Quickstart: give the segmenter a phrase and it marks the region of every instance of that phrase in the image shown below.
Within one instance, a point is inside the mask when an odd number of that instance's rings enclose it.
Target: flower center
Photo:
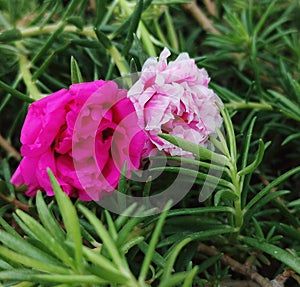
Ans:
[[[105,141],[110,138],[113,134],[113,130],[112,128],[108,128],[102,131],[102,140]]]

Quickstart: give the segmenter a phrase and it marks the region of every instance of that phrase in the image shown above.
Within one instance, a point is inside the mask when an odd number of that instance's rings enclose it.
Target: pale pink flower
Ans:
[[[176,60],[167,63],[167,59],[170,55],[170,51],[166,47],[162,52],[158,60],[153,57],[148,59],[143,66],[139,80],[130,88],[127,95],[134,105],[138,116],[138,125],[145,130],[149,136],[152,143],[160,150],[162,150],[174,156],[176,155],[181,156],[185,155],[190,156],[190,153],[183,150],[157,136],[158,133],[166,133],[180,137],[204,147],[210,147],[209,136],[215,133],[216,129],[221,127],[222,121],[219,110],[215,102],[222,103],[218,96],[208,86],[210,79],[205,69],[199,69],[192,58],[186,53],[181,53]]]

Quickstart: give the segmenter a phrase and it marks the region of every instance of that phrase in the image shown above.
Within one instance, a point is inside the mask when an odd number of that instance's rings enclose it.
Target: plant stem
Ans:
[[[213,34],[215,34],[219,35],[220,33],[213,25],[209,18],[206,15],[197,4],[198,3],[194,0],[192,3],[186,4],[182,4],[182,7],[188,11],[193,16],[203,29],[204,30]]]
[[[242,264],[234,259],[227,255],[223,255],[220,260],[224,265],[229,266],[234,270],[237,272],[246,276],[259,284],[259,286],[271,287],[273,286],[269,280],[265,278],[254,270],[250,268],[244,264]],[[220,254],[220,251],[219,251],[213,247],[208,246],[202,243],[200,243],[198,247],[198,250],[202,253],[212,256],[219,254]]]
[[[233,101],[225,104],[226,108],[241,109],[251,109],[268,110],[273,110],[272,104],[271,106],[270,104],[263,102],[239,102]]]
[[[28,212],[29,212],[30,208],[29,206],[25,204],[13,197],[8,197],[4,195],[4,194],[0,192],[0,198],[5,201],[9,203],[14,205],[16,207],[23,210],[23,211]]]
[[[218,12],[216,6],[216,4],[211,0],[205,0],[203,1],[209,14],[217,18],[218,18]]]
[[[19,161],[21,160],[21,156],[19,152],[11,145],[9,143],[5,138],[4,139],[0,133],[0,147],[2,147],[7,153],[12,155],[15,159]]]
[[[128,74],[129,73],[129,69],[128,66],[127,66],[124,58],[120,53],[117,48],[113,45],[108,50],[119,71],[122,77]]]
[[[23,39],[24,38],[31,37],[46,34],[50,34],[57,30],[60,24],[61,23],[57,24],[49,24],[42,27],[33,27],[27,28],[20,30]],[[80,35],[91,36],[89,37],[95,38],[94,28],[91,26],[87,26],[82,29],[81,30],[76,27],[72,25],[67,25],[63,28],[65,32],[74,33]]]
[[[238,174],[237,173],[237,169],[235,164],[232,164],[232,167],[230,167],[230,171],[233,187],[234,185],[234,192],[238,197],[238,198],[234,200],[235,218],[235,227],[239,229],[242,227],[243,223],[243,214],[241,206],[241,190],[240,178]]]
[[[32,75],[30,71],[30,62],[27,58],[22,52],[26,50],[24,46],[19,42],[16,42],[15,44],[17,48],[21,51],[19,54],[19,64],[21,77],[22,77],[25,84],[28,90],[30,98],[32,98],[35,100],[37,100],[41,98],[41,93],[33,82],[32,79]]]
[[[141,38],[142,41],[144,45],[144,47],[147,52],[149,56],[155,56],[157,55],[155,49],[155,48],[152,42],[151,37],[151,36],[148,31],[144,24],[141,22],[140,21],[139,27]]]
[[[106,25],[109,20],[112,16],[113,12],[115,8],[118,3],[118,0],[116,0],[112,2],[109,7],[108,11],[103,18],[102,22],[101,20],[101,25],[99,26]]]
[[[29,28],[22,30],[21,29],[22,38],[35,36],[45,34],[50,34],[57,30],[59,25],[57,24],[49,24],[41,28],[35,27]],[[115,46],[112,45],[110,49],[108,49],[108,51],[117,67],[119,69],[121,76],[123,76],[129,73],[129,70],[126,64],[125,59],[121,55]],[[75,27],[70,25],[67,25],[64,27],[64,31],[67,32],[85,36],[93,38],[97,38],[97,37],[92,26],[89,26],[85,27],[81,30]],[[108,38],[110,38],[109,35]]]
[[[151,36],[147,29],[142,21],[140,21],[138,27],[137,31],[137,35],[139,35],[144,45],[144,47],[147,52],[149,56],[156,56],[156,53],[155,48],[152,41],[151,40]],[[120,5],[124,11],[126,15],[126,16],[130,16],[133,12],[133,9],[130,8],[127,2],[128,1],[120,0],[119,1]]]
[[[175,30],[173,23],[172,18],[170,14],[168,9],[166,9],[165,12],[165,17],[167,29],[169,37],[170,42],[173,49],[177,51],[178,51],[179,47],[177,36]]]
[[[158,20],[154,20],[154,27],[159,40],[166,46],[169,46],[169,44],[164,34],[163,33],[161,28],[158,22]]]
[[[237,197],[234,201],[235,216],[234,225],[237,230],[238,230],[235,235],[238,233],[243,224],[242,198],[241,196],[242,192],[242,181],[237,169],[237,161],[238,155],[237,157],[236,139],[233,124],[230,116],[227,109],[223,109],[223,108],[219,106],[220,111],[223,117],[225,128],[227,135],[228,145],[223,137],[223,135],[219,132],[220,139],[224,146],[223,150],[226,151],[227,163],[228,161],[229,174],[231,181],[232,185],[231,189]]]
[[[142,282],[143,283],[138,282],[134,276],[130,276],[131,278],[130,277],[130,282],[125,286],[130,287],[146,287],[147,285]]]

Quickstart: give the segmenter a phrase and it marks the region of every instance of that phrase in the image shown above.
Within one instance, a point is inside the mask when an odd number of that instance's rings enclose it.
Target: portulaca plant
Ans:
[[[299,145],[300,100],[299,75],[299,26],[297,20],[299,1],[202,1],[156,1],[152,0],[88,1],[75,0],[69,1],[4,1],[0,4],[0,286],[40,287],[93,286],[163,287],[174,286],[299,286],[300,272]]]

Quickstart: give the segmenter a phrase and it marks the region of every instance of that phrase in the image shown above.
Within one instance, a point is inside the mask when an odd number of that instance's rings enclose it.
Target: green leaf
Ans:
[[[222,152],[228,159],[230,156],[230,152],[229,152],[226,140],[221,130],[217,128],[216,131],[217,137],[218,135],[219,140],[213,135],[209,137],[209,139],[218,150]]]
[[[237,158],[236,142],[234,129],[232,121],[228,111],[225,107],[225,110],[218,102],[214,103],[217,105],[220,111],[224,121],[224,124],[227,135],[227,137],[229,144],[229,148],[231,160],[232,163],[236,162]]]
[[[274,226],[272,226],[268,233],[266,237],[266,239],[269,243],[273,243],[269,241],[271,241],[278,237],[278,238],[282,239],[282,235],[273,236],[276,229],[276,227]]]
[[[51,8],[52,6],[53,8],[53,3],[49,2],[43,2],[40,6],[38,10],[37,12],[36,10],[36,14],[32,20],[30,20],[29,26],[32,26],[37,24],[45,17],[45,13],[46,13],[51,10]],[[57,6],[57,2],[56,4],[55,6]]]
[[[9,192],[11,198],[15,198],[15,193],[13,185],[10,183],[11,175],[10,167],[7,159],[5,158],[4,157],[1,161],[3,175],[6,182],[6,187],[8,188]]]
[[[220,86],[215,83],[210,83],[211,88],[221,97],[227,101],[230,102],[242,102],[244,101],[243,98],[240,97],[234,93],[230,90],[224,87]]]
[[[135,246],[138,245],[145,240],[144,236],[136,236],[138,237],[134,237],[126,241],[121,247],[121,249],[124,254],[128,253],[129,250]]]
[[[196,171],[191,169],[180,167],[172,167],[166,166],[168,167],[159,167],[151,168],[147,171],[151,172],[160,171],[178,173],[190,176],[190,180],[194,181],[195,183],[202,184],[204,181],[207,185],[212,184],[212,187],[215,187],[217,185],[225,187],[229,189],[233,189],[234,188],[232,184],[228,181],[213,175],[208,174]]]
[[[148,176],[147,180],[145,182],[143,190],[143,197],[149,197],[150,195],[152,183],[152,176]]]
[[[242,240],[247,244],[258,249],[259,250],[264,252],[268,254],[279,261],[283,263],[299,274],[300,274],[300,258],[295,256],[291,254],[279,247],[268,243],[263,240],[258,240],[254,238],[246,237],[241,237]]]
[[[157,251],[154,251],[153,253],[152,262],[154,263],[161,268],[164,268],[166,261],[164,257],[160,255]],[[149,244],[144,241],[141,241],[138,245],[139,249],[146,255],[149,249]]]
[[[41,20],[40,24],[39,22],[39,27],[43,27],[52,20],[54,16],[58,13],[60,8],[61,8],[60,4],[57,0],[53,6],[53,2],[49,3],[49,10],[48,8],[47,13],[43,13],[40,17],[41,18],[36,20],[38,21]],[[45,10],[46,12],[46,9]]]
[[[40,283],[67,283],[72,284],[76,281],[76,284],[93,284],[91,283],[98,284],[109,283],[109,282],[98,277],[93,275],[75,275],[77,274],[64,275],[52,273],[50,274],[40,273],[33,271],[28,270],[24,271],[23,269],[13,269],[15,270],[4,271],[0,272],[0,280],[11,280],[26,281]]]
[[[130,74],[132,85],[133,85],[137,82],[139,78],[137,65],[133,57],[130,61]]]
[[[18,232],[10,225],[4,220],[2,216],[0,216],[0,224],[4,229],[6,231],[13,236],[18,238],[21,239],[22,239],[22,238]]]
[[[199,273],[201,273],[207,270],[207,268],[208,268],[214,264],[222,257],[223,257],[224,254],[222,253],[221,253],[211,256],[200,264],[199,267]]]
[[[135,202],[122,212],[122,215],[118,216],[118,217],[115,221],[115,225],[117,230],[119,230],[122,226],[126,224],[126,223],[130,218],[130,217],[136,209],[137,205]]]
[[[190,238],[185,238],[185,239],[178,243],[176,246],[169,255],[168,257],[165,265],[163,274],[161,279],[160,286],[164,286],[165,283],[168,282],[174,267],[175,261],[179,254],[179,253],[184,246],[191,242],[192,239]]]
[[[272,265],[271,264],[270,260],[263,254],[262,253],[258,253],[257,258],[257,260],[262,262],[264,264],[268,266]]]
[[[49,167],[47,170],[55,195],[64,224],[67,232],[67,236],[70,241],[74,243],[75,248],[74,249],[74,254],[76,265],[78,269],[82,269],[82,240],[79,223],[78,216],[74,207],[70,199],[67,194],[63,192]]]
[[[168,201],[163,212],[162,212],[153,232],[152,235],[147,252],[145,255],[140,272],[138,280],[139,282],[143,282],[145,281],[152,258],[155,251],[155,247],[158,241],[163,225],[167,215],[167,213],[172,204],[171,201]]]
[[[191,271],[187,272],[178,272],[168,278],[168,281],[164,282],[164,284],[162,285],[158,285],[161,287],[172,287],[179,286],[179,282],[180,283],[185,280],[188,274],[193,272]],[[193,273],[195,272],[194,270]],[[181,284],[180,286],[182,286]]]
[[[135,50],[137,54],[137,57],[139,61],[140,66],[142,66],[147,59],[148,59],[148,55],[145,50],[144,50],[142,41],[138,38],[136,34],[134,34],[134,43],[133,43]]]
[[[286,224],[279,222],[279,223],[277,222],[272,224],[275,224],[272,226],[276,226],[276,230],[283,234],[287,236],[291,239],[293,239],[299,242],[300,242],[300,231],[296,228]]]
[[[54,57],[55,53],[56,52],[52,52],[43,62],[40,67],[39,66],[37,70],[36,70],[32,76],[32,80],[33,82],[37,80],[39,77],[40,76],[44,73],[46,69],[52,61]]]
[[[112,45],[113,45],[111,41],[100,29],[96,28],[94,28],[94,30],[96,34],[97,38],[102,45],[103,45],[106,50],[110,49]]]
[[[177,156],[153,156],[149,157],[149,160],[158,160],[162,159],[163,160],[168,159],[166,160],[174,161],[178,162],[182,164],[189,164],[195,166],[203,167],[207,169],[217,170],[220,171],[224,171],[224,170],[228,172],[224,166],[212,164],[211,162],[205,162],[198,160],[189,158],[185,158]]]
[[[82,0],[72,0],[68,3],[67,8],[65,12],[62,17],[63,22],[65,20],[72,15],[73,12],[74,14],[74,11],[79,5],[81,1]]]
[[[94,227],[95,230],[103,242],[103,244],[108,251],[112,259],[118,268],[122,268],[123,266],[123,262],[118,250],[115,244],[114,240],[113,240],[101,221],[90,211],[85,207],[83,205],[79,205],[78,207],[79,209]]]
[[[18,263],[23,265],[24,266],[32,268],[37,270],[56,273],[63,274],[69,274],[70,270],[58,264],[51,264],[48,262],[43,262],[39,260],[29,257],[23,254],[18,253],[11,250],[2,246],[0,246],[0,255],[10,260],[10,261]]]
[[[241,164],[241,168],[244,169],[246,167],[247,163],[247,162],[249,151],[251,140],[252,135],[254,126],[256,119],[256,117],[253,117],[249,125],[249,126],[245,140],[244,146],[242,154]]]
[[[73,16],[69,17],[65,20],[69,23],[77,27],[78,29],[82,30],[84,27],[84,23],[85,25],[83,18],[79,16]]]
[[[300,138],[300,131],[299,133],[291,134],[285,138],[281,145],[283,146],[292,141],[298,138]]]
[[[194,277],[196,276],[199,271],[199,267],[197,266],[196,265],[193,269],[188,272],[186,272],[186,276],[184,281],[182,287],[190,287],[192,286]]]
[[[255,218],[256,217],[252,217],[252,219],[256,233],[256,236],[261,239],[264,239],[264,233],[259,223]]]
[[[300,166],[290,170],[278,177],[268,185],[264,188],[248,203],[244,209],[246,211],[250,209],[255,204],[263,197],[268,193],[270,192],[272,188],[276,187],[278,185],[283,182],[291,176],[295,174],[300,172]]]
[[[176,31],[174,27],[173,21],[168,9],[166,9],[164,15],[166,17],[164,17],[166,24],[167,34],[172,48],[176,51],[178,51],[179,46],[178,43],[178,39],[176,33]]]
[[[66,237],[64,232],[54,217],[51,213],[43,198],[42,194],[39,190],[36,196],[36,205],[39,216],[39,218],[43,224],[43,225],[51,234],[55,239],[61,242],[65,241],[65,237]]]
[[[71,80],[72,84],[82,83],[83,81],[82,75],[77,62],[73,56],[71,58]]]
[[[118,232],[117,240],[116,241],[116,245],[119,247],[126,243],[126,242],[134,228],[138,226],[139,223],[143,221],[143,217],[131,217],[126,223]]]
[[[264,43],[268,43],[273,37],[273,42],[277,35],[277,37],[279,36],[283,38],[283,34],[280,30],[280,26],[286,22],[289,21],[289,17],[285,16],[283,16],[274,21],[271,22],[273,23],[268,23],[268,27],[267,25],[264,30],[260,33],[259,38],[260,40],[266,42]],[[280,70],[283,71],[282,69],[283,67],[281,59],[280,60]],[[283,75],[286,76],[286,74]]]
[[[116,229],[115,224],[110,214],[107,210],[104,210],[104,213],[108,227],[110,235],[114,241],[118,238],[118,234]]]
[[[199,215],[209,213],[217,213],[222,212],[234,214],[234,209],[231,207],[220,206],[217,206],[213,207],[209,207],[189,208],[185,208],[170,210],[167,215],[167,218],[176,217],[178,216],[180,218],[181,215],[186,215],[184,216],[193,215]],[[152,223],[152,222],[156,221],[161,217],[159,216],[155,216],[145,223],[147,223],[147,225]]]
[[[277,208],[282,217],[282,218],[283,222],[285,220],[283,218],[285,218],[287,222],[295,227],[300,227],[300,222],[299,217],[294,214],[293,210],[288,209],[284,204],[285,203],[280,202],[276,200],[277,201],[273,201],[272,204],[275,208]]]
[[[19,227],[20,227],[24,234],[24,235],[28,236],[28,239],[32,239],[38,241],[39,241],[38,239],[32,231],[21,219],[16,213],[13,213],[12,216],[15,221]],[[44,249],[42,248],[41,248],[35,244],[29,241],[27,242],[29,242],[33,245],[41,249]]]
[[[194,143],[188,141],[179,137],[170,135],[168,134],[158,134],[158,136],[179,147],[186,151],[188,151],[194,154],[194,155],[202,160],[210,160],[213,162],[218,163],[222,165],[224,165],[228,164],[228,159],[224,156],[220,154],[218,154],[208,149],[202,147]]]
[[[143,0],[138,0],[135,6],[135,8],[131,15],[129,27],[127,34],[121,54],[124,56],[127,54],[132,44],[133,40],[133,36],[136,31],[138,27],[141,16],[143,9]]]
[[[121,25],[120,25],[113,31],[112,36],[111,34],[112,39],[124,32],[128,27],[130,24],[132,14],[124,20]],[[115,7],[118,3],[119,2],[112,2],[111,6],[110,7],[110,12],[109,12],[105,15],[108,16],[108,17],[104,17],[103,21],[101,22],[101,26],[102,25],[106,24],[107,20],[107,18],[112,14]],[[146,10],[149,6],[153,0],[145,0],[144,2],[143,9]]]
[[[277,92],[272,90],[268,90],[268,92],[272,95],[274,104],[276,109],[276,101],[274,101],[274,98],[278,100],[283,106],[286,109],[282,112],[286,112],[288,114],[293,114],[297,117],[300,117],[300,113],[299,106],[291,101],[289,98]]]
[[[118,185],[118,191],[124,194],[126,194],[127,186],[127,162],[125,161],[122,168]]]
[[[279,109],[280,112],[288,117],[297,121],[300,122],[300,116],[295,114],[295,113],[288,111],[287,111],[283,109]]]
[[[20,210],[17,210],[16,213],[33,233],[48,250],[58,258],[71,267],[74,268],[74,264],[73,260],[65,250],[64,246],[61,245],[61,242],[58,242],[47,230],[43,228],[41,224],[39,223],[33,218],[24,212]]]
[[[84,255],[87,260],[96,265],[95,268],[97,271],[97,275],[101,275],[99,276],[104,279],[112,282],[113,279],[114,283],[125,284],[128,280],[128,278],[119,271],[116,267],[114,263],[113,263],[108,259],[102,255],[101,255],[99,251],[93,250],[89,249],[91,248],[84,247],[83,250]]]
[[[223,227],[225,228],[214,229],[206,231],[201,231],[194,233],[188,235],[189,238],[192,238],[192,240],[202,240],[212,238],[218,235],[226,234],[229,233],[233,233],[237,231],[237,229],[232,227]]]
[[[267,203],[276,198],[290,193],[290,191],[288,190],[280,190],[268,194],[262,198],[258,201],[257,201],[255,205],[251,206],[250,210],[245,208],[247,211],[244,216],[244,221],[245,223],[248,222],[257,211],[257,210],[261,210]]]
[[[261,16],[259,21],[255,27],[255,29],[254,33],[256,34],[260,31],[270,14],[274,6],[277,1],[278,0],[273,0],[268,6],[268,7],[263,15]]]
[[[8,182],[4,180],[0,179],[0,189],[2,193],[4,196],[8,196],[9,198],[10,194],[10,191],[8,187]]]
[[[132,80],[132,84],[133,84],[138,80],[137,74],[139,71],[137,65],[137,64],[134,58],[131,58],[130,63],[130,72],[132,75],[133,73],[135,77],[137,77],[133,82]]]
[[[192,0],[148,0],[148,1],[146,0],[145,3],[146,4],[147,2],[150,3],[152,2],[152,4],[159,5],[165,5],[182,4],[191,4],[192,2]]]
[[[5,246],[15,251],[20,254],[25,254],[29,257],[39,260],[39,261],[51,264],[58,264],[59,266],[59,261],[51,256],[47,253],[37,248],[22,238],[21,237],[17,237],[2,230],[0,230],[0,242],[2,242],[4,246]]]
[[[7,30],[0,33],[0,42],[9,42],[18,40],[22,39],[22,35],[19,29],[10,29],[12,30]]]
[[[214,197],[214,205],[217,207],[222,199],[229,200],[233,202],[235,200],[239,198],[231,189],[222,189],[218,191],[217,191]]]
[[[300,206],[300,199],[295,199],[297,200],[294,200],[290,202],[287,203],[287,206],[290,207],[296,207]]]
[[[46,54],[51,47],[54,42],[61,33],[63,32],[65,25],[64,23],[61,23],[55,31],[56,32],[52,33],[48,39],[44,44],[38,51],[32,59],[31,62],[32,65],[37,62],[40,58]]]
[[[157,244],[157,248],[160,248],[172,245],[173,244],[175,244],[179,242],[183,239],[187,237],[187,235],[191,234],[191,231],[184,231],[184,230],[178,233],[175,232],[175,233],[169,236],[164,238]],[[171,224],[172,226],[172,222],[167,221],[166,226],[170,225]],[[190,217],[187,217],[186,220],[190,220]],[[180,219],[184,219],[186,218],[182,218]],[[175,222],[177,223],[176,220]]]
[[[29,97],[15,89],[8,85],[2,81],[0,79],[0,87],[8,93],[17,98],[25,102],[30,103],[34,102],[35,100]]]
[[[244,123],[242,130],[249,124],[246,136],[242,153],[241,164],[240,169],[244,169],[246,167],[248,159],[252,135],[254,126],[257,117],[253,117],[254,111],[253,112],[253,113],[248,116]],[[248,195],[249,187],[252,175],[251,173],[246,176],[242,176],[240,179],[240,185],[242,188],[241,202],[241,206],[244,207],[246,203]]]
[[[0,270],[10,270],[14,268],[12,265],[8,264],[5,260],[5,257],[4,260],[0,259]],[[12,263],[11,261],[10,263]]]
[[[104,53],[105,49],[104,48],[99,42],[97,39],[93,40],[94,39],[87,39],[89,40],[83,39],[72,39],[70,43],[71,46],[76,45],[76,46],[80,46],[86,48],[97,49],[99,52]],[[99,62],[100,61],[95,61],[95,64]],[[92,53],[88,50],[89,52],[87,53]]]
[[[250,164],[238,172],[239,177],[240,176],[243,176],[252,172],[258,167],[261,162],[263,158],[265,147],[264,143],[263,143],[262,139],[259,139],[259,146],[258,151],[257,151],[255,160]]]

